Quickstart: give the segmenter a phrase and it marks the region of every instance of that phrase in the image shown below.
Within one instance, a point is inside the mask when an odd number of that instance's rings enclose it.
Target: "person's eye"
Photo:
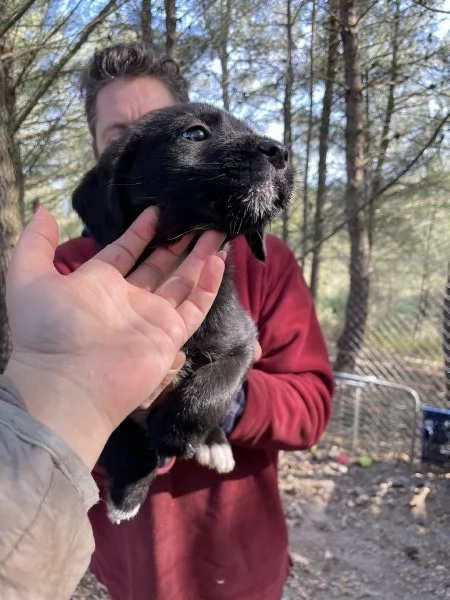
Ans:
[[[116,134],[112,133],[106,137],[105,142],[108,145],[119,138],[121,134],[117,132]]]
[[[105,137],[105,144],[109,145],[109,144],[123,135],[128,128],[124,124],[123,126],[121,125],[122,126],[117,126],[113,128],[109,129]]]
[[[189,128],[182,132],[182,137],[190,141],[203,141],[210,137],[210,135],[207,129],[203,127],[199,126],[194,126]]]

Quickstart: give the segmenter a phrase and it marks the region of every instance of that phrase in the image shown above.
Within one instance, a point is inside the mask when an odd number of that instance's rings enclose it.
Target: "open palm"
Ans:
[[[155,250],[136,270],[127,275],[154,234],[157,218],[154,208],[143,213],[130,229],[117,241],[104,249],[69,276],[60,275],[53,266],[54,253],[58,239],[57,224],[47,212],[39,211],[17,244],[7,281],[7,305],[13,340],[13,353],[9,368],[20,366],[23,373],[39,374],[39,383],[48,391],[49,383],[58,387],[59,396],[79,389],[80,397],[91,397],[96,409],[113,429],[132,410],[154,393],[174,361],[180,348],[201,324],[214,300],[222,279],[224,267],[223,257],[216,254],[223,242],[223,236],[211,231],[203,234],[191,252],[181,261],[190,240],[186,238],[170,249]]]

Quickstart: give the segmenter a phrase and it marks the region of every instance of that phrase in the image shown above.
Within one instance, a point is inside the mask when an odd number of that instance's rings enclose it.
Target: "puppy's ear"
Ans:
[[[248,244],[252,252],[257,259],[264,262],[266,258],[265,233],[263,228],[259,228],[245,235]]]
[[[102,246],[108,244],[119,236],[124,228],[124,218],[120,200],[120,191],[114,184],[115,177],[116,163],[109,154],[101,157],[99,163],[86,173],[81,182],[75,190],[72,196],[72,206],[96,241]]]
[[[118,238],[131,223],[132,217],[126,214],[127,198],[130,180],[130,171],[140,145],[141,136],[138,129],[130,129],[119,138],[113,141],[100,157],[97,163],[84,177],[72,197],[72,206],[81,218],[92,236],[100,245],[104,246]]]

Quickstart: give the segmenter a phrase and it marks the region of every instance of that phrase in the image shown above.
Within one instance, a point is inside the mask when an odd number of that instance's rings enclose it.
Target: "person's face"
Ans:
[[[145,114],[153,110],[170,106],[176,103],[175,98],[166,86],[158,80],[147,76],[143,76],[138,78],[118,79],[104,86],[97,95],[96,116],[93,145],[95,158],[99,157],[112,140],[117,138],[135,121]]]

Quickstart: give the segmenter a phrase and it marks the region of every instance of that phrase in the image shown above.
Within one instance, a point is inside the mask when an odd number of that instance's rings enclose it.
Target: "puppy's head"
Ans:
[[[111,144],[94,168],[88,172],[73,195],[73,206],[95,239],[102,245],[106,245],[118,237],[146,207],[156,205],[159,209],[159,228],[152,246],[166,245],[190,231],[209,229],[216,229],[226,234],[229,240],[241,234],[245,235],[255,256],[261,260],[265,259],[264,228],[288,202],[292,188],[292,177],[286,148],[274,140],[256,135],[249,127],[225,112],[207,105],[190,103],[162,109],[148,114],[135,123],[122,137]]]

